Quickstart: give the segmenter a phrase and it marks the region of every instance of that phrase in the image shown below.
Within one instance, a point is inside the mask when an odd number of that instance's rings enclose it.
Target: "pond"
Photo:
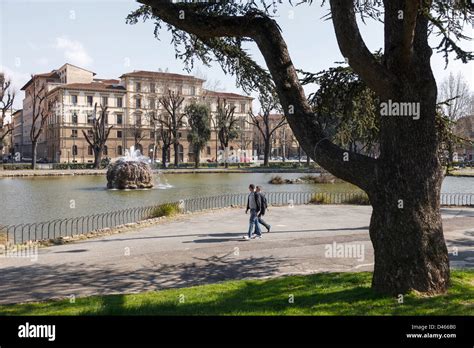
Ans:
[[[73,176],[51,177],[15,178],[0,178],[0,225],[45,221],[60,218],[88,215],[140,206],[145,206],[199,196],[215,195],[246,192],[249,184],[263,185],[266,191],[315,191],[345,192],[358,189],[348,183],[328,184],[300,184],[272,185],[267,183],[274,174],[270,173],[221,173],[209,174],[168,174],[158,177],[158,187],[151,190],[135,191],[117,191],[105,189],[106,181],[105,176]],[[447,177],[443,184],[442,192],[474,192],[474,178]],[[286,179],[296,178],[305,175],[300,173],[285,173],[280,175]]]

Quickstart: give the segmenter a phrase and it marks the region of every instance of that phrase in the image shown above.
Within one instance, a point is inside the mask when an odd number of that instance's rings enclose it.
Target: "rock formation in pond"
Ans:
[[[107,173],[107,188],[112,189],[145,189],[153,187],[153,176],[151,168],[146,161],[146,157],[141,156],[138,150],[134,151],[133,147],[127,152],[125,157],[119,159],[115,162],[109,165]]]

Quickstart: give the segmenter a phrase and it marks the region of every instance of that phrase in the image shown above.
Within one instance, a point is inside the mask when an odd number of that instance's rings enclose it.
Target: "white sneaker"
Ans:
[[[247,236],[249,235],[244,235],[243,238],[245,240],[249,240],[251,239]]]
[[[262,235],[257,235],[253,238],[257,239],[261,239],[262,237]]]

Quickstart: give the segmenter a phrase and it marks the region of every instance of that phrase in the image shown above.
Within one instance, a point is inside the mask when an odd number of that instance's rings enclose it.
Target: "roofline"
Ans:
[[[141,72],[150,73],[162,74],[177,75],[181,76],[183,79],[196,80],[202,81],[206,81],[207,80],[203,79],[190,75],[184,75],[176,73],[169,72],[149,71],[145,70],[141,70],[139,71],[126,73],[121,75],[119,78],[128,77],[135,77],[130,75],[131,74],[136,74]],[[152,78],[149,76],[143,76],[146,78]]]
[[[254,97],[243,95],[237,93],[231,92],[221,92],[204,89],[203,88],[204,93],[203,95],[205,98],[205,92],[209,92],[219,94],[221,93],[226,94],[233,94],[236,96],[230,96],[227,98],[233,99],[231,98],[239,99],[239,97],[253,100],[255,99]]]
[[[50,91],[49,90],[48,95],[60,89],[75,90],[85,91],[108,92],[108,90],[100,89],[96,88],[92,88],[78,87],[80,88],[75,87],[71,87],[67,85],[60,85],[62,86],[57,86]],[[110,90],[113,92],[120,92],[124,93],[128,92],[124,89],[117,89],[115,90]]]
[[[78,66],[70,63],[64,63],[62,66],[57,69],[52,70],[55,71],[62,69],[65,65],[69,65],[80,69],[83,70],[90,72],[94,75],[93,76],[97,75],[96,73],[92,71]]]

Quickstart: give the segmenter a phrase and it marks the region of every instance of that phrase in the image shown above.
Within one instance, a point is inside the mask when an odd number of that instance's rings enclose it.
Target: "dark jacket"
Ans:
[[[257,192],[253,192],[254,195],[257,208],[256,211],[259,212],[261,211],[261,206],[262,206],[261,202],[261,198],[259,194]],[[246,209],[247,211],[250,210],[249,199],[249,195],[247,201],[247,205]]]
[[[268,207],[267,200],[264,193],[260,192],[257,193],[257,195],[261,198],[259,199],[261,204],[260,215],[264,215],[267,208]]]

